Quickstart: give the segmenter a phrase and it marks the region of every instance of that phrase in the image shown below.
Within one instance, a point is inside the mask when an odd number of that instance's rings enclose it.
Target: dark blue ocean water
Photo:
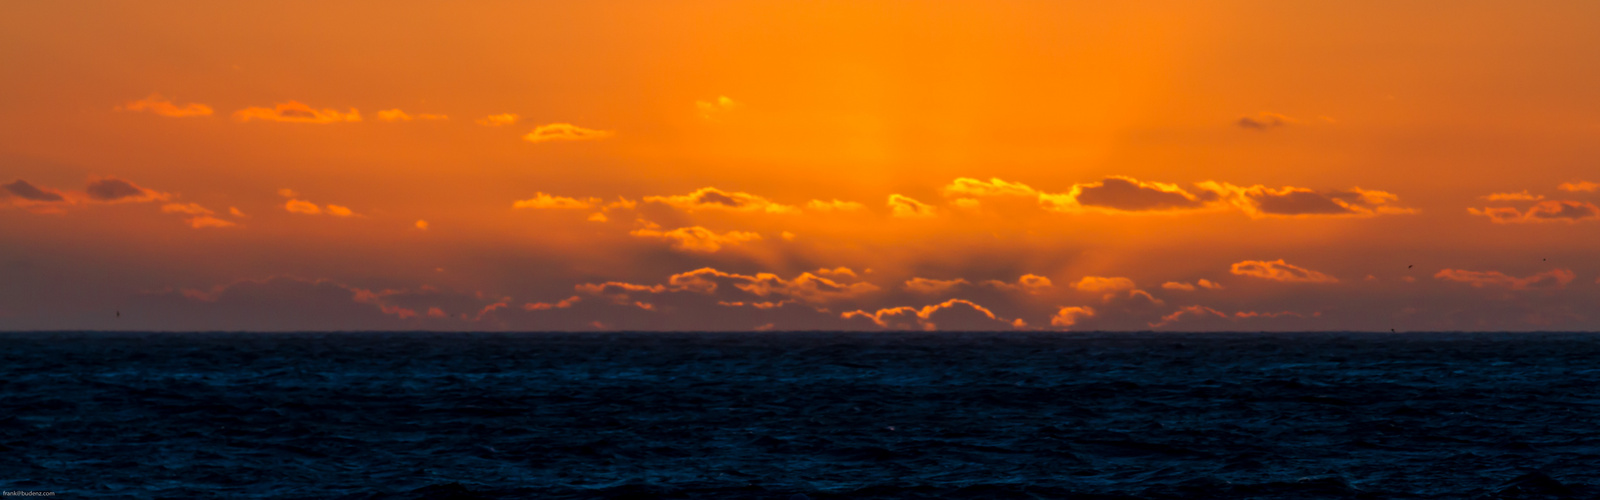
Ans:
[[[1600,334],[1226,334],[812,333],[456,334],[400,333],[254,334],[0,333],[0,490],[57,492],[58,497],[299,498],[1600,498]]]

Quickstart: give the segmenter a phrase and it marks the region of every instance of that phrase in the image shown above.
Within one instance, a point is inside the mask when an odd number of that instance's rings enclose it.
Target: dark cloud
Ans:
[[[1395,206],[1399,196],[1382,191],[1353,188],[1341,190],[1317,190],[1289,186],[1274,188],[1258,185],[1246,187],[1212,181],[1197,183],[1202,190],[1214,193],[1219,197],[1253,217],[1286,217],[1305,216],[1362,217],[1383,214],[1395,214],[1414,213],[1413,209]]]
[[[1281,193],[1266,192],[1253,196],[1258,208],[1264,213],[1276,215],[1325,215],[1354,214],[1354,210],[1336,200],[1344,201],[1345,197],[1318,193],[1310,191],[1302,191],[1297,190]]]
[[[1239,119],[1236,123],[1239,127],[1249,130],[1263,131],[1286,126],[1294,121],[1288,117],[1280,114],[1267,112],[1263,112],[1254,117],[1246,116]]]
[[[126,199],[149,198],[151,194],[146,190],[138,187],[127,181],[114,178],[107,178],[91,181],[87,186],[85,191],[91,199],[98,201],[117,201]]]
[[[1142,211],[1198,208],[1203,204],[1202,200],[1181,190],[1165,190],[1153,184],[1141,183],[1132,179],[1117,177],[1111,177],[1094,184],[1082,185],[1075,199],[1079,205],[1108,208],[1125,211]]]
[[[1591,203],[1567,200],[1560,201],[1546,201],[1537,204],[1526,213],[1528,217],[1547,220],[1575,220],[1590,219],[1600,217],[1600,208]]]
[[[64,197],[58,193],[44,190],[34,186],[26,181],[18,179],[8,184],[0,185],[4,190],[12,195],[31,201],[46,202],[60,202],[65,201]]]
[[[1488,217],[1496,223],[1577,222],[1587,220],[1600,219],[1600,207],[1588,202],[1569,200],[1550,200],[1539,202],[1525,211],[1512,207],[1501,207],[1469,208],[1469,213]]]

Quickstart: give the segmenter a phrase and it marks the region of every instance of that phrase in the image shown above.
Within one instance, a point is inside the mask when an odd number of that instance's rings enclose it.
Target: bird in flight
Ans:
[[[1409,265],[1408,264],[1407,269],[1410,269],[1414,267],[1414,265]]]

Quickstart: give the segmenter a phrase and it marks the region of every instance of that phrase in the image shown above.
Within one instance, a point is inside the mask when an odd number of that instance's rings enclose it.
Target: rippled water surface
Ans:
[[[0,333],[0,490],[57,492],[58,497],[313,498],[1600,498],[1600,334],[1133,334],[903,333],[439,334],[405,333],[252,334]]]

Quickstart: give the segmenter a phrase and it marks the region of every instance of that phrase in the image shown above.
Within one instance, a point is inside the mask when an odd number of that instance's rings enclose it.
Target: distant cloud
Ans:
[[[377,111],[377,118],[379,121],[394,122],[399,122],[417,120],[448,120],[448,116],[440,114],[424,114],[410,115],[399,109],[390,109]]]
[[[352,107],[348,112],[342,113],[334,109],[328,108],[318,110],[297,101],[289,101],[284,103],[276,103],[273,108],[259,107],[251,107],[240,110],[234,113],[235,119],[244,122],[255,120],[295,123],[327,124],[345,122],[361,122],[361,117],[358,111]]]
[[[208,215],[201,215],[185,219],[185,222],[193,228],[199,229],[202,228],[217,228],[232,227],[237,225],[236,223]]]
[[[1489,217],[1493,223],[1508,223],[1575,222],[1600,219],[1600,208],[1593,203],[1573,200],[1550,200],[1537,203],[1525,211],[1512,207],[1503,207],[1467,208],[1470,214]]]
[[[514,124],[520,119],[519,115],[510,113],[489,115],[474,121],[477,123],[486,126],[505,126]]]
[[[1399,197],[1387,192],[1357,188],[1342,190],[1316,190],[1288,186],[1275,189],[1260,185],[1246,187],[1208,181],[1197,184],[1203,189],[1223,197],[1226,201],[1252,217],[1338,216],[1364,217],[1385,214],[1399,214],[1414,213],[1413,209],[1394,206]]]
[[[65,197],[58,191],[39,188],[21,179],[17,179],[10,183],[6,184],[0,186],[3,190],[0,194],[6,194],[34,202],[53,203],[66,201]]]
[[[1544,195],[1534,195],[1525,190],[1514,193],[1494,193],[1480,197],[1489,201],[1536,201],[1544,199]]]
[[[180,106],[157,94],[153,94],[141,100],[131,101],[117,107],[117,111],[147,112],[168,117],[187,117],[208,116],[213,114],[213,109],[205,104],[189,103]]]
[[[163,213],[178,213],[190,215],[185,221],[191,227],[196,229],[207,228],[221,228],[238,226],[235,222],[217,218],[214,212],[196,203],[167,203],[160,208]]]
[[[285,210],[292,213],[296,213],[312,215],[319,214],[322,212],[319,206],[312,202],[296,199],[289,199],[285,205]]]
[[[960,286],[971,284],[966,279],[959,279],[944,280],[915,277],[904,282],[903,287],[907,290],[915,293],[931,295],[935,295],[949,292]]]
[[[843,201],[836,199],[827,201],[821,200],[812,200],[807,203],[806,208],[814,211],[833,212],[848,212],[860,210],[864,208],[863,204],[856,202]]]
[[[1498,271],[1473,271],[1454,269],[1444,269],[1433,275],[1437,279],[1465,283],[1479,288],[1490,286],[1507,288],[1513,290],[1524,290],[1538,288],[1563,288],[1576,278],[1576,273],[1566,269],[1554,269],[1521,278],[1514,277]]]
[[[683,227],[667,231],[662,231],[658,225],[652,223],[643,228],[632,231],[628,234],[637,237],[659,239],[669,241],[675,250],[705,253],[717,252],[725,246],[760,240],[761,236],[755,232],[732,231],[720,234],[700,226]]]
[[[892,194],[888,197],[887,205],[891,210],[891,215],[895,217],[909,218],[924,217],[931,217],[935,215],[935,208],[932,206],[899,194]]]
[[[1164,282],[1161,287],[1168,290],[1188,291],[1192,291],[1196,290],[1195,285],[1183,282]]]
[[[991,178],[988,182],[973,178],[957,178],[951,184],[944,187],[941,191],[945,196],[958,197],[1014,196],[1029,197],[1035,197],[1039,195],[1038,191],[1024,184],[1005,181],[998,178]]]
[[[946,330],[992,330],[997,324],[1021,327],[1027,325],[1019,319],[1013,322],[1002,319],[987,308],[965,299],[951,299],[941,303],[918,308],[907,306],[880,309],[871,313],[861,310],[842,313],[841,318],[846,319],[861,318],[869,320],[880,328],[906,330],[939,330],[939,323],[946,323]]]
[[[1178,321],[1187,316],[1213,317],[1223,319],[1230,318],[1227,314],[1212,308],[1198,305],[1192,305],[1179,308],[1174,312],[1164,316],[1158,321],[1149,323],[1150,328],[1159,328]]]
[[[1129,177],[1113,176],[1096,182],[1075,184],[1067,193],[1061,194],[1042,193],[1039,197],[1040,204],[1048,210],[1064,212],[1100,211],[1105,212],[1130,213],[1168,212],[1203,208],[1208,201],[1215,200],[1215,195],[1209,193],[1193,194],[1174,184],[1142,181]]]
[[[1073,326],[1081,319],[1087,317],[1092,317],[1096,314],[1093,308],[1085,306],[1063,306],[1051,317],[1051,325],[1064,329],[1068,329]]]
[[[1272,261],[1248,260],[1232,264],[1230,271],[1233,274],[1283,282],[1322,283],[1334,283],[1340,281],[1335,277],[1316,271],[1286,263],[1284,258]]]
[[[1135,284],[1131,279],[1123,277],[1112,277],[1086,276],[1071,286],[1077,289],[1083,291],[1098,293],[1103,292],[1115,292],[1125,290],[1131,290],[1136,288]]]
[[[558,141],[575,141],[604,139],[614,136],[616,132],[584,128],[568,123],[552,123],[538,126],[532,131],[524,136],[524,140],[536,143]]]
[[[715,121],[720,119],[724,115],[742,106],[742,104],[726,96],[720,96],[710,101],[695,101],[696,108],[703,119]]]
[[[1016,283],[1009,283],[997,280],[988,280],[981,283],[983,285],[1006,291],[1019,292],[1031,294],[1039,294],[1054,288],[1052,281],[1047,277],[1031,274],[1025,274],[1019,278]]]
[[[171,195],[140,187],[126,180],[109,178],[92,179],[85,188],[85,192],[91,200],[99,202],[117,203],[124,202],[136,202],[163,201],[169,199]]]
[[[987,181],[970,178],[959,178],[941,190],[948,197],[958,197],[955,202],[961,208],[977,208],[984,197],[1036,198],[1039,206],[1045,210],[1066,213],[1168,214],[1235,207],[1254,218],[1313,216],[1369,216],[1381,214],[1414,213],[1413,209],[1396,206],[1398,197],[1387,192],[1354,188],[1343,190],[1317,190],[1288,186],[1276,189],[1258,185],[1248,187],[1210,181],[1195,184],[1198,190],[1188,190],[1176,184],[1144,181],[1124,176],[1109,176],[1099,181],[1073,184],[1065,193],[1044,192],[1022,183],[993,178]]]
[[[591,208],[603,200],[597,198],[578,199],[574,198],[550,195],[542,192],[536,192],[534,198],[515,201],[512,208],[521,209],[525,208],[534,209],[562,209],[571,210]]]
[[[1600,183],[1585,181],[1574,181],[1572,182],[1565,182],[1559,185],[1557,189],[1570,192],[1594,192],[1600,189]]]
[[[792,214],[801,211],[797,207],[779,204],[760,196],[748,193],[726,191],[713,187],[705,187],[685,195],[661,196],[645,196],[642,201],[664,204],[688,212],[707,209],[746,212],[757,212],[781,214]]]
[[[560,301],[552,303],[540,302],[533,302],[525,303],[522,307],[523,310],[534,311],[557,309],[564,309],[569,308],[578,303],[583,299],[579,296],[574,295]]]
[[[667,282],[670,289],[705,294],[711,294],[723,289],[732,288],[754,296],[765,298],[773,297],[788,298],[804,302],[817,304],[860,297],[880,290],[878,286],[865,282],[845,282],[837,280],[839,273],[832,278],[804,272],[792,279],[784,279],[775,274],[761,273],[750,275],[723,272],[709,267],[672,275]]]
[[[1239,127],[1249,130],[1263,131],[1282,127],[1296,122],[1296,120],[1282,114],[1267,112],[1262,112],[1254,116],[1249,116],[1243,117],[1235,122]]]
[[[280,195],[290,199],[286,201],[284,207],[287,212],[309,215],[327,214],[338,217],[354,217],[361,216],[348,207],[340,205],[330,204],[320,207],[315,203],[299,198],[300,194],[290,189],[279,189]]]
[[[425,231],[429,228],[429,224],[426,220],[422,220],[418,219],[420,220],[415,221],[414,226],[416,229]]]

